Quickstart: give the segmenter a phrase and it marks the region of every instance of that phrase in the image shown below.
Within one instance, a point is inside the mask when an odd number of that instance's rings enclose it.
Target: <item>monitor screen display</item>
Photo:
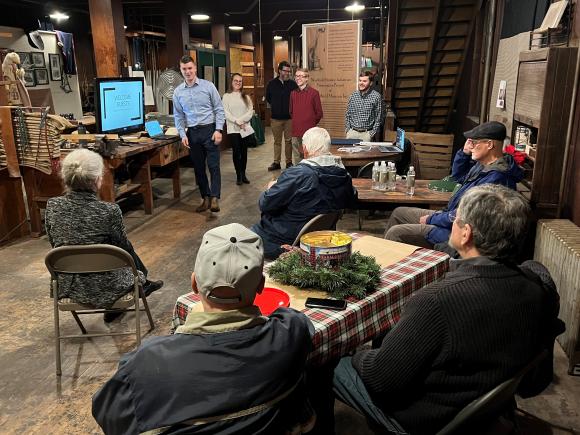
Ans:
[[[144,123],[144,86],[142,78],[98,78],[96,81],[96,112],[97,128],[100,133],[127,133],[142,130]]]

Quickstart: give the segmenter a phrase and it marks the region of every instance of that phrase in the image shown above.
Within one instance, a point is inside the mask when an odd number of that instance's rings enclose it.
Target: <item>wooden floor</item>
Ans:
[[[66,433],[71,434],[101,433],[91,414],[91,396],[115,370],[120,356],[133,348],[134,340],[128,337],[67,341],[62,344],[63,374],[61,378],[55,377],[52,303],[49,297],[49,278],[43,260],[50,247],[47,238],[27,239],[0,249],[0,303],[3,313],[0,317],[0,434]],[[152,218],[130,204],[125,204],[125,219],[131,241],[148,268],[152,279],[164,279],[165,287],[148,298],[157,327],[152,335],[162,335],[169,331],[172,310],[176,297],[190,290],[190,276],[198,246],[204,232],[217,225],[236,222],[249,226],[258,220],[257,197],[274,174],[265,170],[271,162],[272,142],[269,134],[267,144],[249,150],[248,173],[251,185],[236,186],[230,151],[222,154],[222,212],[199,214],[194,211],[200,200],[193,188],[192,169],[184,170],[184,196],[180,202],[173,202],[169,196],[170,186],[165,179],[154,182],[157,209]],[[558,382],[540,397],[525,401],[522,406],[534,414],[566,428],[573,428],[580,434],[580,379],[567,376],[564,371],[565,357],[557,348]],[[344,406],[337,405],[337,433],[342,434],[371,434],[360,416]],[[532,419],[530,428],[526,427],[526,433],[575,433],[567,430],[555,430]],[[379,216],[365,222],[365,230],[381,235],[385,220]],[[339,229],[356,231],[356,214],[350,213],[339,224]],[[99,314],[86,324],[93,329],[104,330],[108,328]],[[62,323],[65,331],[76,331],[76,323],[66,314]],[[111,328],[125,327],[134,317],[129,315],[120,322],[112,323]]]

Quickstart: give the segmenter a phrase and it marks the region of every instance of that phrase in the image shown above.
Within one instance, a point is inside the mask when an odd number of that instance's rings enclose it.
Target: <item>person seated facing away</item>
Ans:
[[[330,154],[330,135],[324,128],[314,127],[306,131],[303,136],[304,159],[298,164],[285,170],[277,181],[270,182],[266,191],[262,193],[259,199],[259,206],[261,213],[261,219],[259,223],[252,226],[252,230],[262,237],[266,259],[275,259],[284,251],[280,245],[292,244],[304,225],[316,215],[341,210],[353,203],[356,197],[356,192],[352,184],[352,180],[339,158]]]
[[[504,155],[502,151],[506,130],[504,125],[498,122],[493,121],[484,123],[465,133],[466,141],[462,150],[458,150],[455,156],[452,167],[452,178],[462,186],[451,198],[446,208],[440,211],[411,207],[397,207],[392,213],[387,224],[384,237],[389,240],[430,248],[439,243],[447,242],[453,225],[449,215],[456,210],[462,196],[474,186],[485,184],[500,184],[516,190],[517,183],[523,178],[523,171],[515,162],[511,155]]]
[[[98,200],[96,192],[100,189],[104,169],[103,158],[98,154],[84,148],[70,152],[62,162],[61,176],[67,191],[65,195],[48,199],[45,215],[45,224],[49,242],[53,248],[70,245],[108,244],[122,248],[131,255],[135,263],[146,296],[162,287],[163,281],[150,281],[146,279],[148,272],[145,266],[136,253],[126,234],[121,210],[118,205]],[[75,274],[62,274],[58,276],[59,299],[70,298],[76,303],[92,305],[98,308],[110,308],[117,300],[133,290],[133,272],[127,268],[105,273]],[[107,312],[104,316],[106,322],[112,321],[124,312]]]
[[[307,357],[312,345],[313,326],[304,314],[289,308],[279,308],[268,317],[262,316],[258,307],[253,305],[255,297],[264,288],[262,241],[257,235],[237,222],[209,230],[202,239],[191,279],[193,291],[201,297],[200,307],[189,314],[184,325],[178,327],[174,335],[150,338],[134,351],[123,356],[116,374],[93,397],[92,414],[106,434],[169,433],[207,434],[224,433],[284,433],[297,425],[304,433],[316,418],[307,404],[303,375]]]
[[[449,243],[459,252],[461,259],[450,261],[449,271],[442,280],[417,291],[404,306],[400,320],[384,338],[380,348],[359,351],[352,356],[341,359],[334,373],[334,389],[338,398],[363,413],[372,421],[394,433],[433,434],[443,427],[465,406],[517,373],[545,349],[553,350],[555,336],[562,332],[562,322],[557,318],[559,307],[558,294],[548,272],[540,263],[529,261],[518,267],[512,263],[526,234],[529,209],[527,202],[520,194],[504,186],[488,184],[471,189],[462,198],[455,216],[451,215],[453,225]],[[541,384],[530,388],[537,394],[550,383],[552,375],[552,355],[543,369],[548,371]]]

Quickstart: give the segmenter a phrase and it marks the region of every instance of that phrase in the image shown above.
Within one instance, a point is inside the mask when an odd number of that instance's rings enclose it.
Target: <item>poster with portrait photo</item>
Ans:
[[[49,63],[51,80],[54,81],[60,81],[62,77],[61,72],[60,56],[57,54],[49,54]]]
[[[43,69],[36,69],[34,70],[35,80],[37,85],[45,85],[49,84],[48,73],[47,69],[45,68]]]
[[[26,87],[32,87],[36,86],[36,82],[34,72],[34,70],[30,69],[26,69],[23,77],[24,81]]]
[[[46,66],[45,62],[44,53],[42,52],[31,52],[30,54],[32,67],[37,68],[43,68]]]

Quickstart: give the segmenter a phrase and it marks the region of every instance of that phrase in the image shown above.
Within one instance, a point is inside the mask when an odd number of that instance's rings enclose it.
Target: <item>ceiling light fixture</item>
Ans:
[[[128,26],[124,25],[124,29],[127,29],[127,27]]]
[[[272,38],[277,41],[284,39],[281,37],[283,36],[276,35]]]
[[[230,29],[228,30],[237,31],[242,31],[244,28],[241,26],[237,26],[233,25],[228,27]]]
[[[360,12],[364,10],[366,6],[362,5],[361,5],[356,2],[354,2],[354,3],[345,7],[345,10],[352,13]]]
[[[210,19],[209,15],[203,14],[192,14],[191,17],[192,20],[197,21],[205,21]]]
[[[57,12],[55,12],[51,14],[50,13],[49,17],[58,21],[63,20],[68,20],[69,18],[69,16],[63,13]]]

